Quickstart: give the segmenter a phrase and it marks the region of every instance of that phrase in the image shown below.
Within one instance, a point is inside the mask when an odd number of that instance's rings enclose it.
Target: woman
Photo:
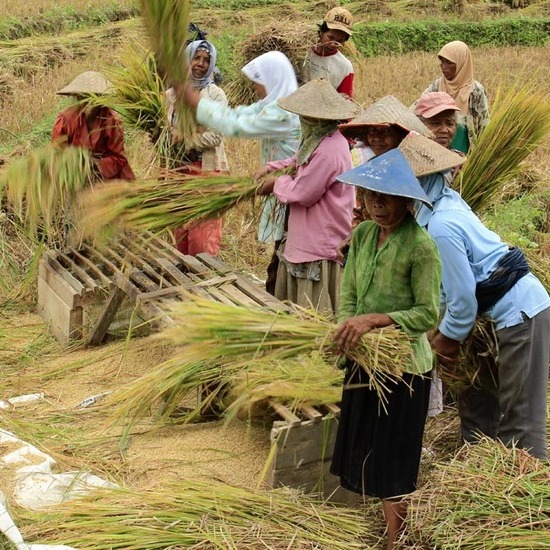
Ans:
[[[430,204],[401,152],[393,149],[340,176],[338,180],[366,189],[367,207],[372,220],[361,223],[355,231],[343,277],[339,315],[341,323],[332,337],[344,353],[356,346],[363,334],[378,328],[397,325],[412,338],[412,358],[408,364],[403,364],[403,379],[391,384],[385,406],[374,390],[369,388],[368,376],[355,363],[348,366],[345,378],[340,417],[331,471],[339,477],[342,488],[381,499],[387,526],[387,548],[391,549],[402,527],[406,514],[406,504],[401,497],[415,490],[421,455],[423,433],[428,404],[432,355],[426,333],[437,324],[441,267],[435,243],[415,221],[412,212],[414,199]]]
[[[199,126],[198,130],[191,140],[186,139],[185,144],[176,130],[175,107],[175,91],[171,87],[167,92],[167,112],[170,125],[173,157],[170,162],[176,170],[188,174],[196,174],[212,172],[227,172],[228,166],[223,141],[223,136],[220,132]],[[190,43],[185,51],[190,67],[189,84],[202,96],[225,106],[228,104],[224,91],[214,83],[214,73],[217,55],[216,48],[207,40],[198,40]],[[214,257],[218,254],[221,242],[222,226],[222,218],[198,222],[186,227],[175,229],[176,245],[179,251],[185,254],[195,255],[204,251]]]
[[[215,129],[227,136],[246,138],[260,138],[260,161],[263,166],[266,162],[284,159],[293,155],[298,145],[300,127],[298,117],[280,108],[277,104],[277,100],[294,92],[298,87],[295,73],[291,63],[282,52],[270,51],[254,59],[242,68],[242,72],[250,79],[258,97],[258,101],[248,106],[230,107],[200,96],[192,86],[187,86],[184,91],[184,99],[196,112],[197,121],[206,127]],[[266,286],[267,291],[273,294],[278,261],[276,251],[282,239],[285,219],[285,209],[280,207],[272,197],[268,197],[264,203],[259,228],[258,237],[261,242],[275,241],[275,250],[268,271]]]
[[[343,45],[351,37],[353,20],[349,11],[341,7],[334,7],[327,12],[322,22],[318,26],[318,42],[308,53],[304,62],[303,78],[305,82],[319,78],[326,78],[338,92],[350,98],[353,98],[354,70],[352,64],[340,51]]]
[[[124,133],[121,121],[116,112],[108,107],[97,105],[91,105],[86,101],[91,96],[99,96],[107,94],[112,85],[101,73],[89,71],[80,74],[69,84],[57,92],[58,95],[65,95],[74,97],[77,101],[76,105],[69,106],[58,114],[54,124],[51,138],[52,142],[61,146],[72,146],[86,148],[91,152],[98,179],[104,180],[121,179],[130,181],[136,179],[124,152]]]
[[[489,107],[487,95],[483,86],[474,79],[473,61],[470,49],[463,41],[453,41],[442,47],[438,54],[442,75],[436,79],[432,83],[423,93],[439,91],[448,93],[455,101],[459,109],[457,130],[451,145],[452,148],[464,153],[468,152],[475,139],[489,123]]]
[[[256,175],[262,177],[275,170],[291,167],[295,168],[295,175],[272,176],[265,179],[259,194],[273,193],[279,201],[289,207],[287,240],[280,248],[281,261],[276,275],[275,296],[280,299],[334,313],[338,307],[339,283],[342,266],[337,257],[337,245],[350,232],[354,205],[354,190],[335,180],[339,174],[352,168],[348,142],[338,130],[339,123],[356,115],[359,108],[352,102],[343,98],[325,79],[317,79],[306,84],[289,96],[278,101],[281,108],[300,116],[302,138],[296,155],[286,160],[270,162]]]
[[[395,97],[388,95],[377,101],[358,116],[350,121],[340,125],[340,131],[347,138],[356,142],[356,146],[352,150],[352,156],[355,165],[361,165],[373,156],[377,156],[397,147],[402,140],[411,130],[432,137],[431,133],[411,111]],[[368,215],[366,211],[363,189],[357,188],[357,204],[355,222],[358,223],[366,219]],[[351,239],[351,233],[339,246],[338,251],[343,260]]]

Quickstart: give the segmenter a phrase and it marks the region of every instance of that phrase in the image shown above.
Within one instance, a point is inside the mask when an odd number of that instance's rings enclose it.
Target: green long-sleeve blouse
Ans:
[[[432,352],[425,333],[435,327],[438,319],[441,278],[441,264],[436,245],[428,233],[417,224],[412,215],[408,215],[401,226],[394,230],[381,247],[377,249],[379,228],[373,221],[366,221],[357,226],[353,236],[342,280],[339,320],[367,313],[385,313],[413,339],[414,358],[411,364],[402,366],[404,371],[414,373],[424,373],[432,369]]]

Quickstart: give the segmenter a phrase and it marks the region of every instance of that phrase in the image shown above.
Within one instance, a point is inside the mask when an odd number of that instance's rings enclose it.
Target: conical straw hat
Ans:
[[[385,125],[395,124],[407,131],[413,131],[428,137],[433,137],[431,131],[421,122],[419,118],[394,96],[388,95],[379,100],[366,109],[357,117],[345,124],[340,125],[341,132],[347,137],[354,138],[364,134],[366,126]]]
[[[88,95],[93,94],[102,95],[108,93],[112,86],[103,74],[93,71],[88,71],[78,75],[75,79],[66,86],[57,92],[58,95]]]
[[[348,120],[358,115],[361,110],[361,107],[349,99],[345,98],[337,92],[333,86],[325,79],[319,78],[311,81],[305,84],[288,96],[277,100],[277,104],[283,109],[297,115],[316,119],[333,120]]]
[[[412,133],[405,137],[398,147],[401,151],[417,177],[444,171],[453,168],[460,166],[466,161],[466,157],[462,156],[430,139],[420,135]]]

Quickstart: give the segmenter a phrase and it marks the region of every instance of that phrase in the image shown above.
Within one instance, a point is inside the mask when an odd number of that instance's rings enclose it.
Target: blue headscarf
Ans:
[[[199,49],[204,49],[209,53],[210,59],[210,63],[206,74],[201,79],[195,79],[192,74],[189,74],[189,83],[195,88],[202,89],[214,82],[214,78],[213,73],[216,66],[217,52],[215,46],[206,40],[197,40],[192,42],[186,47],[185,52],[189,65]]]

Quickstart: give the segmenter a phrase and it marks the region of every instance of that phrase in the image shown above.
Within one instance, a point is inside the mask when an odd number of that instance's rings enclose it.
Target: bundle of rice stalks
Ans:
[[[539,145],[550,130],[550,103],[546,96],[538,92],[533,84],[528,84],[522,87],[513,87],[504,94],[501,88],[498,89],[492,109],[490,123],[481,134],[473,146],[467,160],[455,181],[455,186],[465,200],[477,214],[495,202],[498,194],[503,192],[505,187],[522,171],[524,161]]]
[[[175,85],[182,86],[187,82],[188,69],[185,51],[188,34],[188,28],[190,16],[190,0],[141,0],[143,18],[149,35],[152,48],[156,56],[160,71],[169,86]],[[175,108],[176,122],[180,133],[184,138],[192,136],[195,131],[194,117],[189,107],[177,94]]]
[[[296,19],[284,18],[280,20],[272,20],[259,31],[240,44],[241,55],[237,62],[242,66],[260,55],[269,51],[277,50],[283,52],[290,60],[295,70],[297,75],[301,75],[304,61],[307,52],[316,42],[317,38],[314,24],[310,28],[304,26],[302,22]],[[244,75],[240,74],[238,78],[232,81],[225,89],[229,103],[233,105],[250,104],[257,100],[249,81]]]
[[[36,234],[39,230],[49,237],[51,243],[61,242],[65,233],[68,214],[78,192],[93,181],[92,161],[89,153],[86,149],[75,147],[60,147],[48,145],[30,152],[27,156],[12,162],[0,176],[0,186],[15,211],[27,226],[32,234]]]
[[[540,462],[521,449],[508,449],[495,441],[485,440],[476,445],[464,447],[449,464],[441,464],[428,483],[410,497],[412,505],[409,509],[408,523],[412,539],[425,544],[421,547],[451,549],[461,548],[465,550],[519,548],[548,548],[550,525],[550,465]]]
[[[285,360],[316,352],[334,361],[340,353],[331,337],[337,325],[319,312],[294,306],[294,313],[285,313],[215,302],[198,296],[188,295],[184,301],[176,305],[171,315],[175,322],[175,326],[166,330],[163,336],[174,343],[187,345],[181,356],[186,361],[195,361],[252,364],[260,359],[267,361]],[[403,365],[411,359],[411,348],[409,339],[401,330],[391,327],[366,333],[357,347],[346,354],[360,365],[370,376],[369,386],[376,390],[383,400],[387,380],[401,378]]]
[[[91,237],[108,237],[115,229],[125,227],[156,232],[183,226],[198,220],[220,217],[227,211],[241,202],[255,197],[259,185],[254,179],[224,175],[204,176],[187,176],[168,171],[164,180],[149,180],[137,182],[113,182],[100,186],[96,186],[81,197],[82,216],[81,221],[84,234]]]
[[[25,539],[37,537],[41,540],[55,541],[81,549],[108,550],[119,549],[130,550],[180,548],[223,548],[243,550],[257,548],[288,549],[327,548],[342,550],[365,547],[361,539],[367,528],[361,512],[343,507],[335,507],[322,504],[313,498],[286,489],[258,492],[217,483],[179,482],[151,491],[132,491],[127,489],[99,491],[92,496],[72,501],[46,514],[31,516],[32,520],[24,531]]]
[[[473,385],[478,385],[481,380],[496,376],[496,368],[495,359],[497,355],[498,348],[495,331],[494,324],[491,320],[485,317],[478,317],[471,333],[462,345],[457,364],[452,367],[447,367],[440,364],[438,368],[439,373],[447,388],[458,391]]]

